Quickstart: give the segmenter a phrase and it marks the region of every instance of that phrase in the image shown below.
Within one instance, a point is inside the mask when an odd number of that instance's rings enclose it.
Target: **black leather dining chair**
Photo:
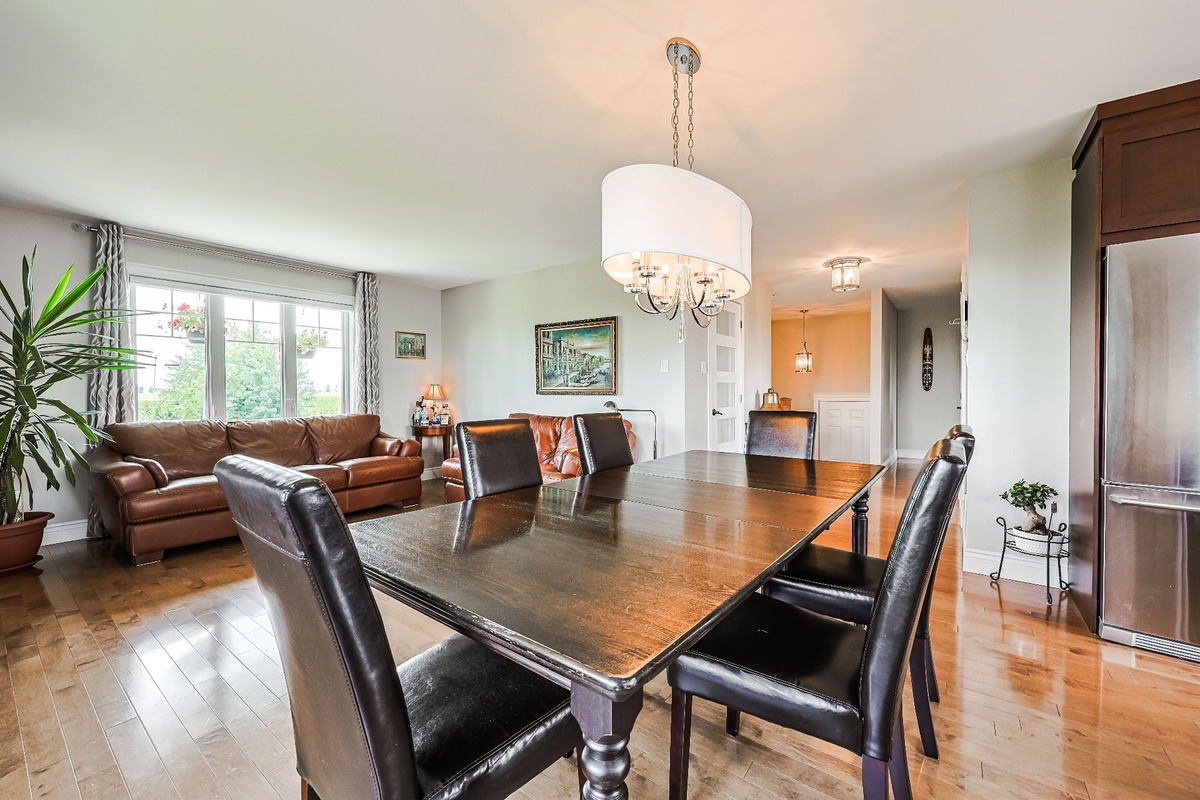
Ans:
[[[749,411],[746,454],[808,459],[813,458],[817,416],[815,412],[801,411]]]
[[[579,456],[584,476],[597,472],[632,465],[634,462],[622,416],[614,411],[573,416],[572,421],[578,445]]]
[[[868,624],[886,567],[886,559],[853,553],[840,548],[811,544],[789,563],[787,567],[764,586],[765,594],[822,614],[858,624]],[[929,621],[933,590],[931,580],[918,624],[910,663],[916,716],[925,755],[936,760],[940,754],[936,739],[930,703],[941,700],[933,664]],[[969,425],[955,425],[946,436],[963,444],[968,465],[974,452],[975,437]],[[737,725],[730,723],[731,733]],[[935,559],[935,575],[938,563]]]
[[[472,499],[543,484],[543,480],[535,438],[529,420],[520,418],[461,422],[455,426],[455,436],[460,462],[465,500]]]
[[[869,622],[864,629],[762,594],[751,595],[667,670],[672,690],[670,793],[672,800],[686,798],[692,696],[698,696],[838,745],[862,756],[863,795],[866,800],[887,800],[889,772],[896,800],[912,798],[901,716],[905,671],[927,590],[966,466],[965,448],[958,442],[942,439],[929,450],[906,503]]]
[[[291,707],[302,798],[333,800],[352,798],[439,800],[443,798],[501,798],[509,795],[583,741],[570,709],[568,692],[463,636],[455,635],[397,667],[392,658],[383,623],[343,517],[327,487],[316,478],[250,457],[228,456],[214,469],[262,590],[281,655]]]

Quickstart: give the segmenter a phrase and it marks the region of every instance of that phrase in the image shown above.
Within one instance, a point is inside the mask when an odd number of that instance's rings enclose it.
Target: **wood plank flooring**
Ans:
[[[236,539],[169,553],[164,562],[135,569],[114,557],[108,542],[78,542],[46,547],[40,569],[0,578],[0,798],[296,798],[299,790],[286,688],[267,614],[244,552]],[[959,532],[955,524],[935,589],[933,640],[943,700],[933,709],[943,754],[939,763],[922,757],[909,705],[909,754],[917,798],[1200,798],[1200,666],[1093,639],[1065,598],[1047,608],[1041,588],[957,573]],[[725,736],[721,709],[697,699],[692,751],[691,798],[860,798],[858,760],[843,751],[747,716],[738,740]],[[666,797],[669,712],[668,687],[661,676],[651,684],[632,740],[633,770],[629,781],[632,797]],[[448,635],[442,627],[380,595],[394,656],[404,660]],[[914,473],[914,464],[902,462],[872,495],[871,551],[885,551]],[[529,800],[576,797],[575,766],[564,760],[518,794]],[[821,541],[849,546],[849,520],[844,520]],[[440,484],[427,482],[423,505],[442,502]]]

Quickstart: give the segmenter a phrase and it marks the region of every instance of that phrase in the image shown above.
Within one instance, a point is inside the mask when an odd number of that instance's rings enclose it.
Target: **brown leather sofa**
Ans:
[[[580,476],[583,472],[578,453],[578,447],[571,416],[551,416],[522,413],[511,413],[508,418],[523,418],[529,420],[534,433],[544,483]],[[465,497],[462,482],[462,474],[459,459],[455,456],[445,460],[442,465],[442,476],[445,482],[445,497],[448,502],[462,501]],[[623,420],[631,452],[636,452],[637,439],[628,420]]]
[[[354,414],[319,417],[221,422],[213,420],[119,423],[104,429],[112,439],[88,454],[89,486],[105,529],[138,565],[160,560],[165,549],[238,535],[225,499],[212,470],[219,459],[235,453],[264,459],[320,478],[330,489],[343,513],[393,503],[419,500],[423,462],[418,441],[396,439],[381,432],[378,415]]]

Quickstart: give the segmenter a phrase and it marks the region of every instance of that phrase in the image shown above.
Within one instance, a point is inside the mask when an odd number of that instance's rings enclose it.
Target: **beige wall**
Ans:
[[[771,350],[771,385],[779,395],[792,397],[794,410],[813,410],[813,393],[868,393],[871,388],[871,316],[868,312],[824,316],[809,316],[807,326],[808,350],[814,354],[814,373],[800,374],[795,373],[794,354],[801,346],[802,334],[801,320],[778,320],[772,323]]]

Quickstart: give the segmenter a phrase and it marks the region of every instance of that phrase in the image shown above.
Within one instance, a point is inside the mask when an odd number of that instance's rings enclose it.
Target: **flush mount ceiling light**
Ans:
[[[742,199],[725,187],[692,171],[693,161],[693,78],[700,68],[700,55],[694,44],[678,37],[667,42],[666,55],[672,71],[674,87],[672,123],[674,156],[671,165],[639,164],[623,167],[608,174],[602,182],[602,261],[605,272],[624,287],[642,311],[679,319],[680,342],[685,338],[685,309],[703,329],[722,311],[726,302],[746,295],[751,290],[751,214]],[[687,170],[679,168],[679,75],[687,77]]]
[[[807,309],[802,309],[802,345],[800,350],[795,355],[795,373],[813,373],[813,354],[808,351],[806,341],[806,319]]]
[[[860,266],[870,260],[863,257],[838,257],[824,262],[824,266],[831,269],[832,275],[832,290],[836,292],[845,292],[860,289]]]

